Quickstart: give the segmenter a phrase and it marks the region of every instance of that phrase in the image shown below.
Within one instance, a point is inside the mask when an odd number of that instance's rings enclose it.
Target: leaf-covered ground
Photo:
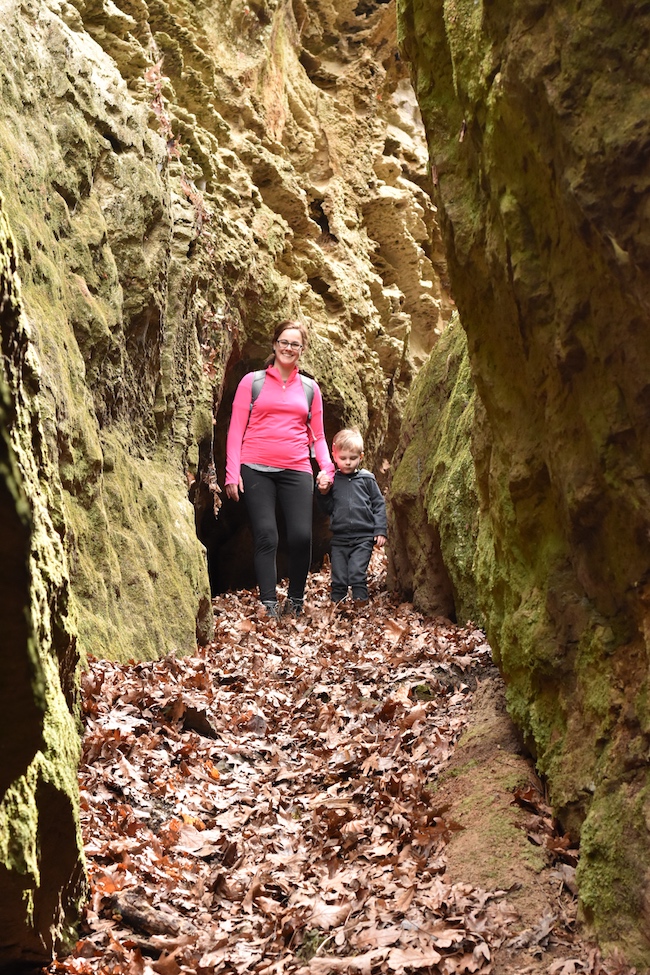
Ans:
[[[85,734],[81,778],[83,826],[92,892],[80,940],[70,956],[56,960],[47,972],[113,975],[166,975],[251,972],[260,975],[317,975],[321,973],[526,973],[613,975],[624,971],[581,940],[575,925],[574,870],[577,854],[558,832],[531,770],[527,784],[518,771],[504,807],[502,781],[490,780],[491,756],[475,744],[499,739],[482,733],[471,703],[482,699],[484,710],[501,690],[482,631],[418,615],[409,604],[396,604],[384,590],[384,561],[376,554],[371,565],[370,607],[334,609],[328,602],[326,573],[310,576],[306,616],[277,623],[262,616],[250,592],[215,599],[216,642],[192,657],[126,665],[94,660],[83,682]],[[483,834],[480,826],[502,809],[513,808],[508,830]],[[483,867],[486,877],[515,878],[496,888],[476,883]],[[512,839],[536,854],[517,874],[520,858]],[[543,897],[527,896],[527,883],[543,887]],[[465,760],[455,758],[460,737]]]

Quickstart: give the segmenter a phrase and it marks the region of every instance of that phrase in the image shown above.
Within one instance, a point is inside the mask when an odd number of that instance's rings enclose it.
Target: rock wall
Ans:
[[[479,598],[491,643],[507,680],[509,708],[534,750],[563,824],[581,834],[580,895],[584,914],[605,945],[621,947],[643,970],[650,962],[648,751],[650,727],[648,692],[650,533],[650,343],[650,245],[647,204],[650,175],[650,123],[647,107],[650,13],[646,5],[584,3],[563,5],[475,0],[400,0],[400,32],[427,130],[436,203],[446,244],[451,283],[467,338],[473,377],[485,417],[474,428],[473,450],[480,512],[474,565]]]
[[[454,308],[446,289],[442,247],[429,196],[426,149],[419,116],[406,71],[396,54],[394,5],[371,3],[353,11],[344,4],[297,3],[250,9],[243,31],[237,7],[222,7],[222,25],[217,38],[213,26],[205,43],[218,44],[219,64],[230,80],[217,76],[218,111],[228,124],[230,155],[246,167],[237,177],[237,186],[250,186],[250,198],[239,191],[227,208],[254,236],[243,241],[246,256],[254,249],[256,276],[237,299],[224,303],[233,323],[233,340],[216,414],[214,455],[219,478],[223,475],[226,430],[236,384],[246,371],[260,366],[270,351],[269,335],[278,317],[298,316],[310,324],[311,346],[303,364],[318,378],[325,397],[327,437],[344,424],[358,424],[366,435],[366,460],[375,468],[394,451],[406,389]],[[254,586],[254,579],[243,506],[225,500],[216,519],[203,481],[196,490],[200,537],[208,544],[213,589]],[[323,553],[322,535],[316,532],[315,556]],[[242,129],[242,116],[252,136]],[[217,341],[213,330],[207,344]]]
[[[252,583],[252,567],[242,556],[242,512],[226,504],[219,514],[225,435],[236,381],[267,356],[271,328],[280,317],[300,316],[311,326],[312,344],[305,366],[319,378],[327,401],[328,436],[342,423],[357,422],[368,435],[367,455],[372,465],[393,452],[407,385],[451,314],[441,243],[431,203],[422,126],[405,67],[397,57],[394,5],[369,3],[355,12],[342,4],[262,3],[123,0],[110,6],[93,0],[0,0],[0,183],[16,245],[24,304],[39,362],[46,439],[62,480],[66,547],[81,651],[127,659],[187,649],[208,636],[211,623],[204,545],[208,548],[213,588]]]
[[[177,200],[163,172],[168,162],[162,137],[148,129],[150,105],[132,97],[114,62],[84,30],[79,14],[71,6],[3,2],[0,71],[0,186],[5,196],[7,217],[15,237],[25,313],[29,322],[41,392],[46,448],[62,481],[62,534],[70,566],[73,605],[82,652],[122,657],[151,657],[169,650],[187,651],[196,645],[196,630],[206,637],[211,622],[204,552],[197,540],[182,467],[197,436],[211,434],[210,404],[201,388],[201,369],[186,252],[195,232],[193,205],[181,195]]]
[[[57,471],[47,455],[39,399],[39,380],[28,328],[22,319],[14,250],[3,207],[0,202],[0,332],[2,347],[0,370],[0,562],[1,569],[0,702],[2,717],[0,736],[0,971],[16,972],[20,963],[47,963],[54,943],[66,941],[85,893],[78,812],[77,765],[80,751],[76,713],[77,652],[69,611],[69,581],[61,537],[62,491]]]
[[[406,68],[397,55],[394,5],[329,3],[156,0],[0,0],[0,183],[5,221],[15,241],[10,274],[21,281],[21,315],[2,305],[2,341],[10,348],[20,334],[18,359],[7,358],[9,392],[2,418],[7,440],[20,462],[7,459],[5,562],[12,602],[0,677],[9,716],[3,723],[6,787],[0,822],[0,966],[41,957],[64,936],[82,889],[74,807],[76,653],[126,659],[189,651],[211,634],[210,588],[252,584],[240,511],[221,504],[219,488],[230,405],[239,376],[265,360],[274,323],[291,315],[309,323],[312,343],[304,365],[318,377],[325,395],[328,437],[343,423],[358,423],[367,435],[367,460],[376,466],[394,450],[408,385],[452,313],[441,241],[431,200],[423,129]],[[29,630],[19,609],[31,600],[35,607]],[[57,842],[62,856],[55,862],[48,854]]]
[[[393,472],[390,485],[389,524],[389,587],[400,590],[423,614],[444,616],[460,623],[484,623],[476,586],[474,565],[479,522],[475,472],[471,450],[476,410],[480,408],[471,378],[466,339],[458,317],[454,316],[416,378],[406,403],[398,446],[392,458]]]

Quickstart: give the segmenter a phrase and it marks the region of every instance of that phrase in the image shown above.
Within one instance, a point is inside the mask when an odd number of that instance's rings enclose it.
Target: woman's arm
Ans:
[[[249,373],[243,377],[238,386],[234,397],[231,416],[226,445],[226,474],[225,483],[227,497],[238,500],[239,491],[243,491],[240,470],[241,446],[250,415],[253,373]]]
[[[335,469],[330,456],[328,447],[325,439],[323,419],[323,404],[322,395],[318,385],[315,381],[314,386],[314,398],[312,404],[312,412],[310,424],[312,433],[314,440],[314,451],[319,470],[327,475],[330,481],[333,481],[334,473]]]

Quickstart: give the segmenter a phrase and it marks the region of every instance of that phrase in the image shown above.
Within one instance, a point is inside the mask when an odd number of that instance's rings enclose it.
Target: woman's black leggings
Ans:
[[[244,486],[243,497],[247,507],[252,529],[254,544],[254,564],[261,600],[276,600],[278,531],[276,516],[276,501],[279,500],[285,518],[289,553],[289,580],[288,597],[302,600],[311,559],[313,497],[313,477],[311,473],[286,470],[275,472],[264,472],[242,465],[241,474]]]

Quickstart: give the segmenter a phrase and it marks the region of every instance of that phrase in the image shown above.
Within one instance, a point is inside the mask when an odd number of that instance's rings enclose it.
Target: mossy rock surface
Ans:
[[[585,914],[607,947],[617,944],[642,971],[650,967],[645,905],[650,897],[646,867],[650,849],[647,821],[642,815],[647,787],[647,711],[650,488],[649,370],[650,244],[642,216],[650,184],[647,163],[650,123],[645,107],[650,14],[630,4],[616,11],[595,2],[560,8],[525,3],[399,0],[399,32],[423,112],[452,287],[466,335],[477,398],[472,443],[479,514],[474,566],[478,602],[496,657],[507,681],[508,707],[535,754],[562,822],[585,842],[580,878]]]
[[[0,545],[2,572],[0,658],[0,703],[3,721],[0,736],[0,968],[15,971],[22,965],[44,965],[50,961],[52,949],[72,938],[86,890],[79,818],[77,772],[80,749],[77,694],[78,660],[74,622],[70,613],[70,586],[65,552],[50,513],[61,509],[62,492],[57,469],[43,452],[44,439],[35,359],[22,307],[15,255],[3,204],[0,197],[0,339],[3,351],[0,372],[0,509],[3,527]]]
[[[208,390],[204,388],[196,327],[192,314],[177,312],[186,269],[173,252],[180,239],[188,249],[193,213],[176,210],[163,139],[148,127],[149,106],[129,93],[114,64],[88,36],[71,29],[57,14],[35,4],[39,14],[31,25],[14,10],[4,43],[3,112],[0,168],[7,218],[16,238],[18,268],[38,381],[44,437],[42,452],[56,470],[62,489],[54,515],[67,555],[71,584],[71,610],[76,618],[80,653],[124,659],[190,651],[211,633],[206,557],[196,533],[187,480],[192,446],[212,435]]]
[[[226,588],[245,559],[243,544],[220,508],[224,444],[233,390],[244,371],[259,367],[270,351],[270,337],[277,321],[296,316],[310,325],[312,340],[303,364],[318,377],[325,396],[328,439],[344,423],[358,423],[366,435],[366,462],[377,469],[394,448],[407,387],[452,309],[443,281],[444,259],[428,189],[423,131],[405,67],[395,56],[394,10],[381,4],[366,16],[349,9],[271,3],[260,8],[222,0],[192,5],[183,0],[108,4],[7,0],[0,37],[0,178],[5,218],[15,240],[12,268],[20,279],[22,320],[30,367],[24,397],[34,413],[16,418],[42,488],[39,498],[49,522],[44,601],[51,593],[63,693],[72,714],[79,666],[90,655],[127,659],[190,652],[211,634],[210,585],[203,542],[222,529],[233,545],[209,554],[226,568]],[[10,778],[32,777],[8,794],[4,830],[16,814],[35,833],[29,793],[45,766],[25,762]],[[25,739],[37,750],[47,724],[43,701],[24,710]],[[66,764],[75,748],[56,712]],[[28,519],[23,527],[14,519],[17,552],[32,530]],[[34,891],[33,846],[23,855]],[[44,695],[56,675],[42,672],[38,686]]]
[[[418,609],[447,616],[463,622],[481,620],[474,575],[478,529],[478,508],[471,444],[474,416],[475,394],[470,374],[465,335],[456,316],[442,335],[415,382],[406,405],[398,450],[394,456],[389,502],[391,525],[391,576],[410,595]]]

